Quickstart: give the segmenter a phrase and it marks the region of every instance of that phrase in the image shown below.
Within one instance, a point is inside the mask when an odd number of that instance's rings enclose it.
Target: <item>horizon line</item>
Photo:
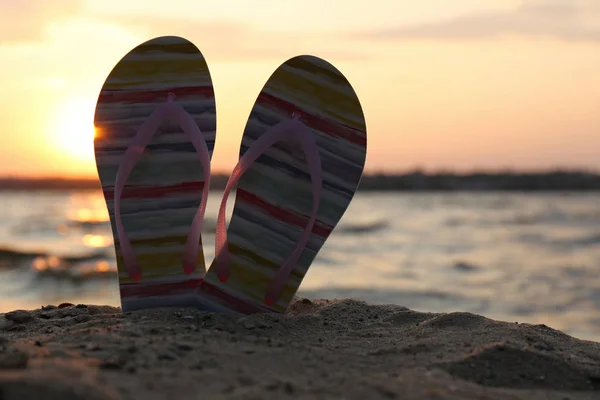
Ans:
[[[503,175],[507,174],[516,175],[543,175],[557,173],[594,175],[600,175],[600,170],[592,168],[579,168],[565,167],[524,169],[506,167],[504,168],[475,168],[467,170],[461,169],[440,168],[436,169],[416,168],[392,170],[373,170],[363,172],[363,176],[401,176],[421,174],[424,175],[453,175],[458,176],[481,175]],[[26,175],[16,174],[8,174],[4,175],[0,175],[0,181],[17,180],[23,181],[32,180],[90,181],[100,181],[99,176],[55,175],[42,175],[30,174]],[[229,176],[230,173],[223,171],[213,171],[210,176],[217,177]]]
[[[492,168],[475,168],[467,169],[459,168],[455,169],[449,168],[422,168],[417,167],[391,170],[379,169],[374,169],[363,172],[363,176],[397,176],[421,174],[426,175],[499,175],[504,174],[535,175],[557,173],[596,175],[600,175],[600,169],[590,167],[586,168],[568,167],[536,168],[518,168],[514,167]],[[0,180],[68,180],[72,181],[77,180],[85,181],[100,180],[98,176],[86,175],[57,174],[53,175],[22,174],[6,174],[0,176]],[[211,172],[211,176],[229,176],[230,172],[221,170]]]

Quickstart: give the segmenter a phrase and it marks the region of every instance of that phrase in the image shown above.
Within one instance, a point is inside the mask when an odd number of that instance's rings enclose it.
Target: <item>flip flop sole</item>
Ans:
[[[95,152],[98,171],[111,219],[118,265],[121,300],[124,311],[140,308],[175,305],[181,306],[191,302],[205,268],[202,248],[198,254],[198,266],[194,273],[187,275],[183,271],[182,260],[186,238],[201,200],[204,186],[203,169],[196,150],[181,128],[174,123],[164,123],[153,137],[127,180],[121,199],[122,221],[142,270],[142,281],[134,282],[128,275],[124,265],[115,224],[114,203],[115,178],[125,152],[140,127],[159,104],[164,104],[170,92],[176,95],[176,103],[183,107],[200,128],[211,156],[214,147],[216,128],[215,96],[208,67],[200,51],[190,41],[177,37],[160,37],[139,45],[125,56],[112,70],[101,89],[95,113]]]
[[[342,73],[326,61],[310,56],[300,56],[289,60],[278,68],[265,85],[252,110],[243,135],[240,157],[268,129],[282,121],[291,119],[293,113],[299,113],[301,120],[316,135],[323,171],[323,190],[317,219],[306,247],[287,281],[283,294],[277,303],[269,307],[264,303],[267,286],[295,247],[308,221],[312,206],[312,190],[310,173],[299,144],[294,141],[281,141],[266,151],[239,180],[233,214],[228,227],[228,245],[231,256],[231,275],[225,284],[220,282],[214,268],[210,268],[201,287],[201,296],[208,309],[222,308],[244,313],[263,312],[284,312],[295,294],[311,263],[351,202],[362,175],[366,156],[366,124],[360,103],[353,89]]]

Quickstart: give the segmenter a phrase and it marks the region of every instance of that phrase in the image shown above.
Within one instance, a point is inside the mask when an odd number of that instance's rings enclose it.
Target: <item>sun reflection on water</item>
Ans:
[[[86,246],[94,248],[101,248],[106,247],[112,243],[111,239],[105,236],[92,234],[87,234],[83,236],[82,241]]]
[[[49,269],[55,269],[59,267],[61,263],[61,259],[55,256],[49,256],[47,257],[43,256],[35,258],[32,264],[34,268],[38,271],[45,271]]]

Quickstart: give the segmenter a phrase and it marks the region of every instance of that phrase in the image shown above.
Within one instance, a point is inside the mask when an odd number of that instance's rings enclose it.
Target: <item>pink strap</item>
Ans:
[[[116,175],[114,203],[115,221],[121,249],[127,271],[131,279],[138,282],[141,278],[141,269],[124,229],[121,216],[121,196],[127,180],[135,165],[139,160],[150,140],[160,125],[165,119],[172,118],[176,119],[180,126],[187,135],[198,153],[204,173],[204,187],[200,206],[194,217],[184,250],[183,267],[186,274],[193,272],[197,263],[198,248],[207,201],[210,182],[210,158],[207,146],[200,130],[197,125],[187,112],[173,101],[175,96],[170,92],[167,102],[158,106],[142,125],[126,151],[122,162]]]
[[[289,275],[303,251],[309,238],[316,220],[322,191],[322,171],[320,159],[315,137],[307,127],[295,117],[294,119],[282,122],[272,127],[259,138],[243,155],[234,169],[227,183],[220,207],[217,221],[215,247],[217,276],[221,282],[226,282],[230,274],[230,257],[228,249],[225,217],[227,200],[232,189],[241,177],[259,157],[271,146],[285,137],[293,137],[300,142],[310,171],[313,195],[313,208],[307,225],[293,252],[276,275],[268,287],[265,300],[267,305],[272,305],[278,300],[282,293]]]

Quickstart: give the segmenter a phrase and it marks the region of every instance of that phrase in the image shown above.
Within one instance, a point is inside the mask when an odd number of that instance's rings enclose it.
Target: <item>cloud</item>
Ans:
[[[269,31],[258,28],[246,23],[233,20],[203,20],[171,17],[145,16],[141,18],[131,15],[105,15],[103,19],[135,31],[143,30],[148,36],[174,35],[188,38],[208,56],[214,60],[226,61],[243,59],[248,60],[261,60],[270,59],[283,60],[308,50],[312,54],[339,59],[358,61],[370,58],[370,54],[363,50],[357,50],[352,43],[348,43],[347,49],[341,46],[336,35],[318,32]]]
[[[0,46],[0,76],[8,77],[3,83],[3,89],[18,92],[20,96],[31,91],[58,90],[79,90],[85,87],[101,84],[106,75],[120,58],[132,48],[141,42],[143,38],[132,35],[126,30],[114,25],[87,19],[72,18],[63,22],[50,24],[45,31],[43,41],[25,42],[12,42],[6,46]]]
[[[111,13],[85,8],[84,0],[0,0],[0,49],[5,56],[9,48],[15,51],[24,51],[15,48],[33,47],[38,51],[52,43],[65,40],[63,32],[68,33],[68,40],[82,43],[84,39],[91,45],[98,42],[97,35],[90,35],[86,26],[92,26],[96,30],[104,30],[121,31],[126,36],[138,37],[142,40],[164,35],[175,35],[188,38],[213,60],[226,61],[283,60],[301,53],[308,53],[335,60],[358,61],[370,59],[371,55],[367,49],[362,48],[358,49],[350,42],[340,43],[339,37],[331,33],[270,30],[266,30],[238,20],[176,17],[154,14]],[[111,39],[115,36],[111,33]]]
[[[535,37],[550,37],[562,40],[575,41],[600,41],[600,0],[524,0],[520,7],[512,11],[473,14],[433,23],[410,26],[396,27],[368,32],[358,36],[362,38],[377,39],[473,39],[511,35],[515,35]]]
[[[48,22],[67,18],[79,12],[83,4],[80,0],[0,0],[0,45],[11,43],[36,42],[42,39]]]

